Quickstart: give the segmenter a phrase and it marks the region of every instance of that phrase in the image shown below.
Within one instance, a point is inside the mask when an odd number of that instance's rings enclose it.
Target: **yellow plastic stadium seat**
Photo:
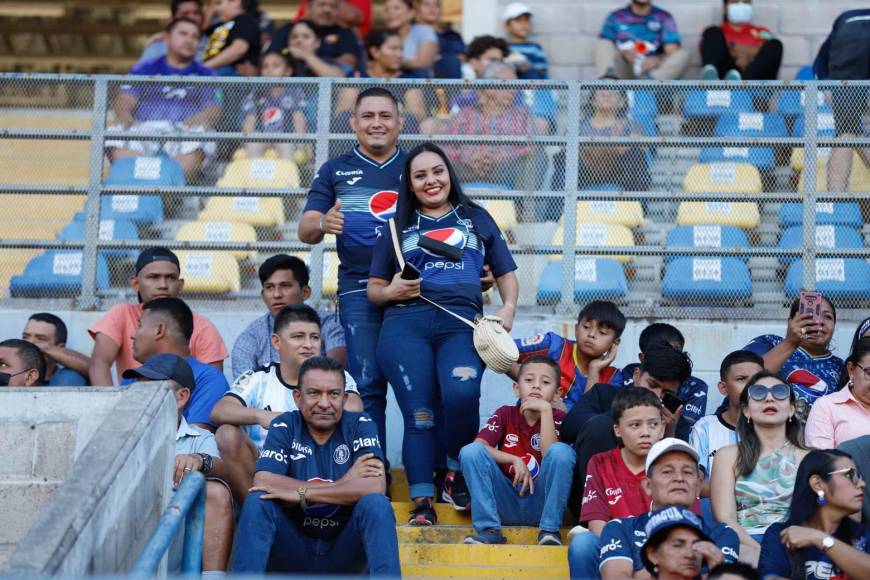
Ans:
[[[579,223],[577,227],[576,244],[584,246],[635,246],[634,235],[628,227],[618,224],[595,224]],[[553,237],[553,245],[561,245],[563,241],[564,224],[560,223]],[[620,256],[609,256],[605,257],[616,259],[622,263],[629,263],[633,257],[624,255]],[[562,260],[561,256],[551,256],[550,261]]]
[[[270,150],[265,158],[248,159],[242,150],[238,150],[234,155],[223,176],[217,183],[217,187],[234,188],[272,188],[279,189],[298,188],[300,184],[298,166],[293,162],[288,160],[280,159]]]
[[[6,220],[22,219],[27,220],[32,220],[36,217],[47,220],[69,222],[77,212],[84,210],[85,195],[47,195],[25,194],[0,194],[0,208],[2,208],[2,218]]]
[[[248,224],[252,226],[269,227],[279,226],[285,222],[285,217],[282,199],[273,197],[262,198],[252,197],[211,197],[199,217],[199,221],[232,222],[239,222]]]
[[[0,239],[7,240],[23,240],[27,239],[40,240],[55,240],[59,231],[69,222],[56,220],[46,220],[38,221],[34,220],[8,219],[4,219],[5,216],[0,215]]]
[[[241,291],[241,283],[238,263],[231,252],[178,251],[177,253],[181,267],[181,274],[185,281],[185,291],[189,292],[213,294],[223,294]]]
[[[0,249],[0,297],[6,297],[8,294],[8,289],[11,278],[22,273],[28,262],[42,252],[42,250],[34,249]]]
[[[805,150],[797,147],[792,149],[790,160],[790,165],[793,170],[797,172],[802,172],[805,165],[804,158],[805,160]],[[817,149],[817,163],[825,164],[830,155],[830,148],[820,148]]]
[[[639,201],[594,200],[592,201],[580,201],[577,205],[577,223],[602,224],[617,224],[632,228],[642,226],[644,218],[643,210]]]
[[[709,164],[697,164],[691,167],[686,174],[683,184],[684,191],[690,193],[720,192],[725,193],[758,193],[762,191],[761,177],[758,169],[749,164],[741,163],[711,163]]]
[[[734,202],[704,201],[702,202],[681,202],[678,209],[677,220],[678,225],[730,225],[746,229],[756,228],[760,222],[760,215],[758,204],[753,202]]]
[[[325,296],[333,296],[337,295],[338,289],[338,269],[339,261],[336,252],[324,252],[323,257],[323,267],[322,294]],[[305,252],[297,252],[292,254],[304,261],[306,265],[310,267],[311,257],[309,253]]]
[[[33,140],[12,139],[4,141],[0,151],[0,183],[24,185],[87,185],[88,179],[90,146],[88,141],[70,140]]]
[[[870,172],[864,164],[863,161],[857,153],[853,153],[852,168],[849,180],[848,191],[856,193],[870,191]],[[829,157],[820,157],[817,159],[816,182],[817,191],[827,191],[827,164]],[[801,172],[800,178],[798,184],[798,191],[804,192],[804,175],[803,171],[804,167],[803,159],[804,157],[802,149],[794,149],[792,156],[792,167],[796,170]]]
[[[491,216],[502,232],[513,231],[517,223],[517,218],[515,206],[513,200],[503,200],[492,199],[478,202],[484,207]]]
[[[256,242],[257,238],[255,230],[250,224],[238,222],[195,221],[184,224],[178,231],[176,235],[176,241],[207,242],[237,242],[241,243]],[[230,253],[238,260],[255,258],[256,252],[242,250]]]

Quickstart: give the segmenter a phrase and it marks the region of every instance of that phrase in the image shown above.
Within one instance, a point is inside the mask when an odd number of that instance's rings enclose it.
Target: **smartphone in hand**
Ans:
[[[665,391],[662,398],[662,404],[670,413],[674,414],[684,403],[684,401],[669,391]]]
[[[405,280],[418,280],[421,276],[420,271],[414,266],[410,263],[406,262],[402,271],[400,277]]]
[[[822,297],[819,292],[811,291],[801,291],[799,295],[799,305],[798,312],[799,314],[810,313],[814,323],[818,324],[820,320],[820,316]]]

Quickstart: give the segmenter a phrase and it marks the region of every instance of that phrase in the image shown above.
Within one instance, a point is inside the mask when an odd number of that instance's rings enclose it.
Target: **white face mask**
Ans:
[[[732,3],[727,5],[727,15],[728,21],[734,24],[745,24],[750,22],[752,17],[752,5],[747,3]]]

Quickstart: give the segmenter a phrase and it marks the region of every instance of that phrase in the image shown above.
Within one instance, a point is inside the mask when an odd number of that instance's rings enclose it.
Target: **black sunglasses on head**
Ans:
[[[770,393],[774,400],[780,401],[789,400],[791,393],[791,386],[784,384],[779,384],[768,387],[760,384],[754,384],[747,387],[748,391],[748,397],[755,401],[764,401]]]

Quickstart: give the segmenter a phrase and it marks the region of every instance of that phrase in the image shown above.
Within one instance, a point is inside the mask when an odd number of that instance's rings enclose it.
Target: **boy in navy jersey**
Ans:
[[[273,420],[256,468],[253,491],[246,500],[240,517],[233,570],[237,573],[261,574],[265,572],[346,574],[361,572],[367,567],[372,576],[400,576],[395,519],[391,505],[384,495],[386,484],[382,452],[376,428],[368,415],[343,411],[345,399],[344,370],[338,362],[326,357],[315,357],[305,362],[299,372],[299,385],[292,393],[299,410],[282,414]]]
[[[372,248],[379,233],[394,214],[405,156],[395,145],[404,122],[395,98],[389,91],[375,87],[362,91],[357,98],[350,123],[358,142],[351,151],[328,161],[319,170],[312,184],[299,228],[299,240],[309,244],[321,243],[327,233],[335,236],[339,260],[338,285],[339,312],[346,336],[349,371],[357,383],[367,412],[376,423],[381,441],[385,441],[385,418],[387,383],[377,363],[375,351],[383,318],[383,309],[371,303],[366,296],[366,287],[372,255]]]
[[[543,545],[561,545],[560,528],[571,484],[574,454],[570,446],[558,442],[558,429],[565,414],[549,404],[557,392],[560,375],[559,366],[551,359],[541,355],[526,360],[520,368],[518,379],[514,386],[514,393],[520,400],[519,404],[500,407],[489,419],[474,441],[461,450],[461,463],[472,496],[472,517],[476,535],[467,536],[464,543],[501,544],[507,542],[500,530],[501,522],[525,525],[539,525],[538,544]]]

